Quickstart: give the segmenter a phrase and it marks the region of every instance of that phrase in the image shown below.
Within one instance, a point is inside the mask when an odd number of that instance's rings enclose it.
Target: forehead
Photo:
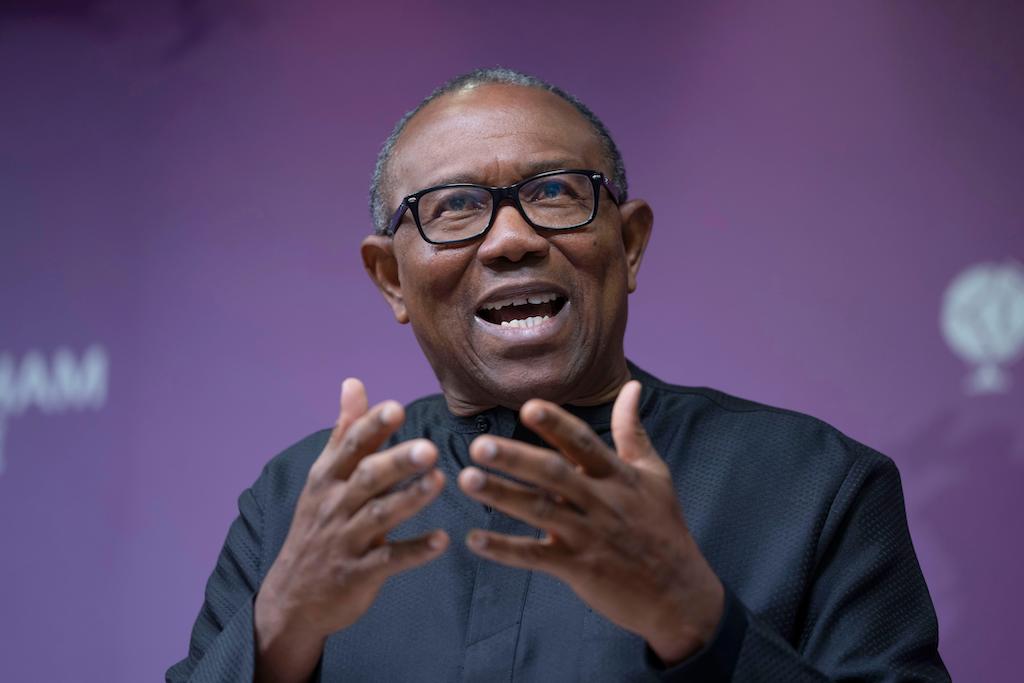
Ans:
[[[391,161],[390,176],[399,197],[427,186],[449,182],[475,182],[498,185],[515,182],[530,174],[557,167],[579,167],[605,170],[604,149],[590,122],[568,102],[549,92],[533,87],[487,84],[447,94],[432,102],[411,119],[397,142]]]

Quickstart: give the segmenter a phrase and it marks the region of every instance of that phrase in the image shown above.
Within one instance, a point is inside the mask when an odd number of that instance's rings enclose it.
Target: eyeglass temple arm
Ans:
[[[408,207],[407,203],[403,200],[402,202],[393,214],[390,221],[385,234],[389,235],[393,235],[398,225],[401,221]]]
[[[623,200],[622,191],[616,183],[603,174],[601,174],[602,183],[609,192],[613,200],[617,204],[621,204]]]

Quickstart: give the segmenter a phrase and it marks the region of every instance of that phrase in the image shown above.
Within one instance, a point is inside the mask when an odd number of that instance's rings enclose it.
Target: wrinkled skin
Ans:
[[[557,403],[594,404],[610,401],[629,377],[623,349],[628,293],[636,288],[636,277],[654,218],[647,203],[637,199],[617,206],[602,189],[597,218],[586,227],[566,232],[538,232],[528,225],[510,203],[501,207],[493,227],[483,239],[464,245],[436,246],[422,240],[408,212],[392,238],[374,236],[363,241],[364,262],[391,306],[398,322],[409,322],[442,387],[450,408],[457,414],[472,414],[497,405],[516,408],[535,396]],[[536,173],[557,168],[581,168],[612,172],[600,143],[585,119],[570,105],[554,95],[534,88],[488,85],[436,99],[411,120],[398,142],[390,166],[391,206],[397,206],[400,198],[426,187],[450,181],[469,181],[487,185],[509,185]],[[496,287],[543,282],[566,292],[569,303],[559,316],[566,319],[556,334],[531,342],[499,340],[475,315],[481,300]]]
[[[400,323],[409,323],[439,380],[451,412],[467,416],[498,405],[520,410],[520,421],[553,446],[549,450],[493,436],[478,437],[470,447],[473,461],[516,477],[522,484],[468,466],[457,482],[464,494],[545,530],[543,539],[517,538],[476,530],[465,541],[484,559],[549,573],[568,584],[582,600],[620,626],[642,636],[666,665],[682,661],[709,640],[722,615],[723,589],[689,532],[665,463],[653,448],[638,419],[640,384],[630,381],[623,348],[628,294],[633,291],[653,221],[649,205],[638,199],[617,206],[603,189],[598,214],[590,225],[566,232],[534,231],[511,205],[502,205],[488,235],[467,244],[440,246],[423,241],[408,213],[393,237],[369,236],[362,243],[363,262]],[[443,552],[449,540],[443,530],[401,542],[387,541],[386,532],[433,501],[443,485],[435,446],[419,439],[376,452],[402,422],[401,406],[389,401],[368,409],[362,384],[346,379],[338,422],[301,495],[289,534],[255,601],[257,680],[304,681],[314,669],[327,636],[361,618],[387,577],[429,562]],[[396,146],[386,187],[391,205],[422,188],[450,181],[507,186],[544,170],[578,168],[612,172],[599,141],[586,120],[565,101],[540,89],[488,84],[446,95],[431,103],[409,122]],[[557,291],[568,301],[549,325],[529,333],[495,331],[475,315],[484,301],[508,289]],[[560,404],[593,405],[613,400],[613,450]],[[392,484],[419,474],[419,484],[396,492]]]
[[[616,450],[609,449],[588,425],[551,402],[532,400],[521,409],[521,421],[558,450],[540,448],[509,439],[487,436],[477,437],[470,448],[475,463],[499,470],[533,486],[524,485],[474,467],[463,470],[458,483],[467,495],[548,532],[542,539],[474,531],[468,537],[469,548],[486,558],[516,567],[545,571],[567,583],[581,599],[613,622],[644,637],[664,663],[677,663],[707,643],[721,616],[724,595],[721,584],[701,554],[686,525],[668,469],[654,449],[638,418],[641,386],[633,380],[622,389],[613,408],[612,432]]]
[[[381,452],[376,451],[405,419],[399,403],[388,400],[368,409],[365,389],[360,381],[348,378],[342,385],[339,416],[325,447],[312,466],[297,504],[289,532],[257,595],[254,606],[257,681],[304,681],[313,672],[327,636],[354,623],[370,606],[384,582],[391,575],[428,562],[441,554],[450,542],[443,529],[409,540],[387,542],[385,533],[429,504],[441,492],[445,478],[436,468],[437,448],[425,439],[406,441]],[[391,490],[399,481],[419,474],[417,482],[401,490]]]

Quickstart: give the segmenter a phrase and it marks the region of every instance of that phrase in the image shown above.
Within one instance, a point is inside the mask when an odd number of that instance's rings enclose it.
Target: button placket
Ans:
[[[478,415],[476,419],[476,426],[477,432],[481,434],[490,432],[490,422],[484,415]],[[485,503],[484,508],[485,512],[489,515],[493,512],[493,508]]]

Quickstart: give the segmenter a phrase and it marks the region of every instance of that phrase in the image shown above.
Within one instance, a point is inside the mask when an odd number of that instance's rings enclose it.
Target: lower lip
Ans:
[[[567,310],[572,304],[567,300],[559,311],[539,324],[529,327],[516,327],[491,323],[479,317],[474,315],[474,321],[478,328],[488,334],[520,344],[535,341],[545,341],[556,334],[565,324],[567,317]]]

